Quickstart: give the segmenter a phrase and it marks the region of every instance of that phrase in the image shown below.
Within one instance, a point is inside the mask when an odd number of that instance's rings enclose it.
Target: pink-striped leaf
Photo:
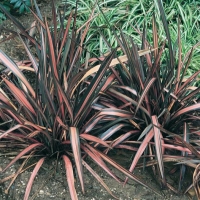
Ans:
[[[155,77],[153,78],[149,81],[142,94],[140,98],[139,99],[135,112],[135,116],[142,102],[145,97],[145,96],[148,92],[154,82],[155,82],[156,78]]]
[[[32,87],[26,78],[19,69],[17,65],[1,50],[0,51],[0,59],[6,67],[10,69],[24,84],[28,89],[34,98],[35,98],[35,93]]]
[[[132,113],[128,111],[115,108],[104,108],[106,109],[102,109],[98,115],[100,116],[101,115],[106,115],[115,116],[123,118],[133,118],[133,114]]]
[[[178,66],[176,72],[177,70],[176,77],[176,85],[174,93],[176,94],[176,93],[178,89],[178,85],[179,87],[180,82],[182,63],[182,53],[181,40],[180,25],[180,19],[179,17],[178,24],[178,44],[179,48],[178,49]]]
[[[126,149],[132,151],[136,151],[137,153],[138,149],[138,148],[133,147],[129,145],[126,145],[123,144],[115,146],[115,148],[124,149]]]
[[[12,93],[18,101],[18,102],[26,107],[29,111],[35,115],[36,115],[35,111],[34,109],[25,96],[25,94],[11,82],[4,78],[3,81],[4,79],[4,81],[7,85],[11,91]]]
[[[44,157],[40,159],[37,163],[32,173],[31,174],[30,178],[27,185],[24,197],[24,200],[28,200],[29,196],[33,183],[34,180],[37,174],[43,163],[45,159],[45,157]]]
[[[153,28],[152,26],[153,30],[153,44],[155,49],[154,54],[154,58],[157,58],[158,52],[158,33],[156,23],[155,15],[153,15],[152,22]]]
[[[24,118],[14,110],[15,111],[12,110],[4,109],[4,113],[2,114],[7,114],[8,113],[11,117],[12,115],[12,118],[16,120],[19,124],[23,124],[24,120]],[[0,107],[2,108],[5,106],[1,106],[1,103],[0,102]]]
[[[48,132],[46,131],[46,127],[42,127],[29,121],[25,121],[24,124],[25,125],[29,126],[39,131],[47,137],[50,143],[52,140],[52,139]],[[52,132],[52,130],[50,129],[47,130],[50,132]]]
[[[141,157],[141,156],[149,143],[150,142],[154,135],[153,129],[150,129],[148,133],[147,133],[140,146],[134,158],[130,168],[129,169],[130,172],[134,172],[133,171],[137,163]],[[125,183],[128,181],[128,178],[126,178]]]
[[[80,143],[80,139],[79,130],[75,127],[69,127],[69,131],[71,144],[73,152],[73,154],[75,161],[76,166],[79,178],[81,185],[83,194],[85,192],[83,178],[83,172],[81,158]]]
[[[70,145],[71,143],[71,141],[70,140],[66,140],[61,143],[65,145]]]
[[[15,106],[4,91],[1,89],[0,90],[0,100],[10,107],[13,107],[13,109],[17,110],[17,108]]]
[[[138,103],[138,102],[135,101],[131,98],[130,97],[123,94],[117,91],[112,88],[111,88],[108,90],[112,93],[113,93],[118,96],[124,99],[129,102],[130,102],[135,106],[137,107]],[[140,105],[139,107],[146,115],[150,117],[150,115],[148,111],[148,109],[147,111],[145,107],[144,109],[144,107]]]
[[[63,159],[65,164],[66,176],[69,188],[70,194],[72,200],[78,200],[77,194],[75,189],[74,182],[74,176],[72,164],[69,158],[65,155],[63,155]]]
[[[13,131],[18,129],[23,128],[27,129],[31,131],[31,128],[28,127],[21,124],[18,124],[13,127],[2,133],[0,133],[0,139],[1,139],[7,136],[8,134],[13,132]]]
[[[188,148],[176,145],[168,144],[163,144],[163,148],[164,147],[168,149],[171,149],[172,151],[172,149],[183,152],[186,152],[190,154],[192,153]],[[199,152],[200,154],[200,151]]]
[[[112,59],[114,56],[116,52],[116,50],[113,50],[108,57],[104,60],[92,81],[89,86],[86,90],[85,94],[84,94],[79,103],[77,108],[75,110],[75,120],[77,123],[78,124],[84,115],[86,110],[90,107],[92,102],[94,99],[94,93],[96,96],[95,91],[96,91],[100,90],[103,86],[104,85],[100,85],[100,83],[105,73],[108,68],[110,63],[111,63]]]
[[[135,96],[137,97],[138,95],[137,91],[134,89],[128,86],[115,85],[111,86],[115,88],[120,88],[130,92],[131,93]]]
[[[127,124],[115,124],[115,125],[111,127],[106,131],[99,136],[103,141],[104,139],[104,141],[110,137],[114,134],[121,129],[126,126],[130,126]]]
[[[100,116],[98,117],[92,121],[92,122],[85,125],[85,132],[87,133],[91,131],[95,126],[104,116]]]
[[[56,60],[55,54],[54,47],[51,35],[47,21],[45,21],[46,29],[48,37],[49,46],[50,50],[50,57],[52,62],[54,73],[56,78],[59,79],[58,73],[57,69]]]
[[[66,27],[62,41],[61,45],[60,46],[59,53],[58,51],[57,64],[61,61],[60,60],[61,54],[63,50],[64,45],[66,41],[67,35],[68,37],[69,30],[71,23],[73,12],[71,11],[69,16],[68,19]]]
[[[194,159],[188,160],[183,160],[186,159],[182,156],[167,155],[163,155],[163,161],[166,162],[175,162],[177,164],[184,164],[190,167],[195,168],[196,168],[197,165],[194,163],[199,163],[199,161],[197,160],[192,160]],[[158,161],[154,159],[154,160],[147,161],[145,166],[147,167],[150,166],[157,164],[158,164]],[[137,165],[137,168],[143,168],[144,164],[142,163],[141,163]]]
[[[92,142],[98,143],[106,147],[110,148],[110,147],[106,142],[99,138],[89,134],[87,134],[83,133],[85,134],[80,134],[80,137]]]
[[[157,128],[159,128],[162,132],[166,133],[171,136],[175,138],[176,139],[186,147],[196,156],[199,158],[200,158],[200,154],[192,144],[185,142],[181,136],[173,133],[169,131],[168,131],[160,126],[157,126]],[[154,126],[156,126],[155,124]]]
[[[115,140],[115,142],[110,146],[113,147],[114,147],[124,142],[126,139],[134,134],[136,134],[140,131],[136,130],[131,130],[133,131],[130,131],[126,133],[120,137]]]
[[[82,145],[81,146],[81,147],[90,157],[95,162],[105,171],[118,182],[121,183],[121,182],[115,174],[110,170],[102,159],[97,153],[96,155],[96,150],[92,147],[90,145],[86,144],[87,147],[86,147]]]
[[[156,128],[158,127],[153,126],[154,136],[155,145],[156,153],[157,158],[160,171],[161,176],[163,180],[163,184],[165,182],[164,171],[163,161],[162,150],[162,144],[161,140],[163,137],[161,135],[160,129]],[[152,121],[153,125],[156,124],[154,125],[159,126],[157,116],[153,115],[152,117]]]
[[[26,148],[15,157],[3,170],[2,172],[6,171],[9,167],[15,163],[16,161],[29,152],[33,150],[38,147],[43,146],[43,144],[41,143],[35,143],[37,144],[32,144]]]
[[[58,81],[58,80],[55,79],[56,85],[58,89],[59,97],[60,101],[62,102],[63,99],[64,101],[64,102],[68,110],[70,117],[72,124],[73,122],[73,118],[74,120],[73,115],[73,113],[72,108],[70,102],[64,92],[61,86]]]
[[[56,119],[59,124],[66,130],[68,130],[69,129],[68,125],[63,123],[63,122],[59,116],[56,116]]]
[[[191,75],[193,76],[190,77],[179,87],[177,92],[175,93],[177,94],[182,90],[184,90],[188,84],[198,76],[200,72],[200,70],[199,70],[195,73]]]
[[[108,86],[112,83],[113,83],[114,78],[115,80],[115,75],[113,74],[111,74],[107,79],[105,83],[101,89],[101,93],[102,92],[106,89],[107,89]]]
[[[200,108],[200,103],[199,103],[192,105],[182,109],[175,113],[173,117],[170,119],[172,120],[180,116],[181,115],[185,114],[192,111],[199,110]]]

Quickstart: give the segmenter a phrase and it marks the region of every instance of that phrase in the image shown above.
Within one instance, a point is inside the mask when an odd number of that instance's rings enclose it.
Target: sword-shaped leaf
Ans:
[[[79,178],[81,185],[83,194],[85,192],[83,178],[83,172],[81,159],[80,142],[79,130],[75,127],[69,127],[69,131],[71,144],[73,152],[73,154],[75,161],[76,166]]]
[[[160,129],[158,129],[158,128],[154,126],[154,123],[157,127],[159,125],[158,122],[157,116],[153,115],[155,116],[152,116],[152,120],[154,135],[155,146],[156,152],[156,159],[157,157],[159,167],[162,180],[162,181],[165,185],[164,167],[163,164],[162,146],[162,141],[161,141],[163,137],[161,135]]]
[[[15,157],[3,170],[2,172],[6,171],[11,165],[12,165],[19,159],[24,155],[28,153],[38,147],[43,146],[43,144],[41,143],[35,143],[37,144],[32,144],[26,148]]]
[[[146,135],[139,147],[137,152],[136,155],[135,155],[131,165],[129,169],[130,172],[134,172],[133,171],[136,166],[138,162],[141,157],[141,156],[144,152],[147,146],[153,137],[154,135],[153,129],[152,127]],[[128,181],[128,178],[126,178],[125,183]]]
[[[29,196],[32,186],[34,180],[37,174],[43,163],[45,159],[45,157],[44,157],[40,159],[37,163],[34,169],[31,174],[30,178],[27,185],[24,197],[24,200],[28,200]]]
[[[5,82],[12,93],[21,105],[25,106],[28,110],[29,111],[33,114],[36,115],[34,108],[32,106],[26,97],[24,92],[23,92],[11,82],[4,78],[3,81],[4,79],[4,83]]]
[[[172,116],[171,120],[173,120],[182,115],[192,111],[199,110],[200,108],[200,103],[199,103],[192,105],[182,109],[178,111]]]
[[[80,134],[80,137],[86,140],[93,142],[98,143],[106,147],[110,148],[110,146],[103,140],[99,138],[89,134],[87,134],[83,133],[85,134]]]
[[[90,145],[86,144],[86,146],[83,146],[82,144],[81,148],[87,153],[90,158],[106,172],[118,182],[121,183],[120,179],[111,171],[102,159],[97,153],[96,149],[95,149]]]
[[[148,83],[143,92],[142,93],[141,97],[139,99],[136,109],[134,114],[136,115],[137,112],[142,102],[145,97],[145,96],[151,87],[154,82],[155,82],[156,78],[152,78]]]
[[[69,189],[71,198],[73,200],[78,200],[77,194],[76,191],[74,184],[74,176],[72,164],[69,158],[65,155],[63,155],[63,160],[65,164],[66,176],[66,177],[68,184]]]
[[[0,49],[0,59],[6,67],[10,69],[13,73],[17,77],[21,80],[28,89],[34,98],[35,96],[35,92],[30,84],[26,78],[15,63]]]
[[[103,62],[100,67],[97,73],[93,79],[92,80],[90,84],[85,92],[83,96],[80,100],[80,102],[75,109],[75,118],[76,124],[80,123],[80,121],[82,122],[83,117],[85,114],[85,113],[90,106],[92,102],[103,86],[103,84],[100,84],[105,73],[109,66],[111,61],[115,54],[116,50],[114,50]]]

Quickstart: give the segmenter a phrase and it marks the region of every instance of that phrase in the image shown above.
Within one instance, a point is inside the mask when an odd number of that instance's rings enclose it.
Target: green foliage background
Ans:
[[[95,17],[92,21],[85,45],[87,46],[89,52],[96,55],[103,54],[111,50],[107,43],[112,45],[112,47],[117,47],[117,42],[113,33],[110,27],[114,28],[119,35],[121,31],[133,38],[136,43],[140,45],[141,39],[138,33],[142,33],[144,22],[147,26],[147,38],[152,45],[152,17],[154,12],[158,25],[160,42],[165,38],[164,29],[161,23],[157,0],[99,0],[97,6],[95,4],[96,0],[80,0],[77,5],[78,9],[77,27],[81,27],[88,19],[94,6],[95,6]],[[178,18],[180,19],[181,27],[182,54],[184,55],[200,40],[200,36],[199,32],[200,28],[200,1],[190,0],[186,1],[168,0],[163,2],[163,3],[168,23],[169,21],[169,28],[173,45],[177,49]],[[187,72],[186,78],[199,69],[200,55],[199,57],[200,48],[197,48],[193,55],[192,63]],[[63,3],[68,3],[74,10],[77,3],[73,0],[64,0]],[[108,23],[104,18],[108,18]],[[102,10],[105,16],[105,17],[101,12]],[[177,55],[177,52],[173,53]]]
[[[29,0],[4,0],[0,2],[0,4],[4,6],[4,8],[9,12],[13,12],[11,11],[18,12],[20,14],[22,14],[29,11],[28,10],[28,9],[31,5],[31,1]],[[4,13],[0,12],[0,24],[4,19],[5,21],[6,17]]]

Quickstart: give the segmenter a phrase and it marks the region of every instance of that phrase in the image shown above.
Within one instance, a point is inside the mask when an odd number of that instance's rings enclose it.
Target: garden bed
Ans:
[[[115,196],[122,200],[158,200],[162,199],[171,200],[180,200],[178,199],[186,200],[190,198],[185,195],[177,195],[168,190],[161,190],[159,183],[157,183],[154,176],[150,172],[147,168],[145,171],[137,169],[133,172],[142,178],[149,185],[156,189],[161,195],[161,197],[150,190],[131,180],[124,187],[122,183],[118,183],[99,167],[95,165],[89,160],[90,165],[101,177],[109,187]],[[32,200],[32,196],[35,196],[35,200],[48,200],[52,199],[59,200],[69,200],[70,196],[66,179],[66,176],[62,161],[58,161],[58,167],[57,171],[54,176],[51,176],[53,170],[50,171],[52,164],[50,161],[44,164],[34,182],[33,187],[31,191],[30,200]],[[85,195],[82,194],[80,185],[76,175],[76,184],[77,192],[79,200],[114,200],[114,198],[110,195],[107,192],[85,168],[84,171],[84,179],[86,190]],[[22,200],[26,187],[26,185],[31,174],[31,169],[23,173],[18,177],[16,181],[11,187],[8,194],[4,194],[9,184],[9,181],[5,182],[6,183],[0,185],[0,199],[13,200]],[[18,162],[7,170],[4,176],[8,176],[16,172],[20,166]],[[128,158],[123,155],[117,154],[119,155],[114,155],[114,159],[119,161],[119,163],[123,163],[127,162]],[[1,167],[5,167],[8,164],[10,159],[6,157],[0,157]],[[119,177],[124,178],[120,172],[115,169],[111,168],[114,173]],[[173,183],[174,174],[167,178]],[[191,195],[192,193],[194,196],[194,192],[191,191]]]
[[[120,184],[110,177],[99,167],[95,165],[89,159],[88,161],[92,168],[97,172],[109,187],[115,196],[122,200],[126,200],[131,199],[131,200],[154,199],[169,199],[173,200],[184,199],[182,200],[189,199],[186,195],[180,196],[175,195],[170,191],[165,189],[161,190],[159,183],[156,182],[156,177],[153,176],[148,168],[144,171],[140,169],[136,169],[134,173],[142,178],[149,185],[156,189],[161,196],[157,195],[148,189],[131,180],[123,187],[123,182]],[[40,170],[39,173],[34,182],[30,197],[34,196],[36,200],[47,200],[52,199],[59,200],[70,199],[70,196],[66,179],[65,169],[64,171],[63,161],[58,161],[57,171],[51,176],[53,170],[49,170],[56,163],[51,161],[47,161]],[[85,195],[81,194],[81,189],[76,173],[76,184],[79,200],[95,200],[114,199],[106,191],[96,180],[95,178],[84,169],[84,179],[86,190]],[[0,185],[0,198],[10,200],[22,200],[28,180],[31,174],[31,170],[28,170],[21,174],[20,174],[16,181],[11,187],[8,194],[4,193],[10,182],[8,181]],[[0,48],[6,52],[12,59],[17,60],[27,59],[23,57],[25,51],[23,47],[17,39],[8,41],[4,43],[0,44]],[[131,155],[128,151],[124,153],[119,152],[114,152],[112,156],[114,160],[115,160],[127,169],[129,168]],[[51,12],[51,4],[41,1],[39,5],[41,12],[46,14],[48,20],[50,20],[52,15]],[[26,14],[18,18],[20,22],[22,22],[24,26],[28,28],[32,22],[33,19],[32,14]],[[19,161],[8,169],[5,174],[1,175],[1,179],[2,179],[14,173],[20,166],[20,161]],[[4,156],[0,156],[0,161],[2,169],[9,163],[10,159]],[[121,173],[111,167],[115,174],[123,179],[126,178]],[[10,21],[6,20],[4,23],[5,27],[10,28],[14,28]],[[174,181],[173,179],[175,175],[170,175],[169,172],[168,179],[173,186]],[[0,36],[2,40],[9,37],[7,34],[2,32]],[[195,195],[193,190],[191,190],[189,195],[193,196]],[[191,181],[189,182],[185,181],[184,185],[187,186]],[[58,0],[57,3],[62,2]],[[13,45],[10,45],[11,41]]]

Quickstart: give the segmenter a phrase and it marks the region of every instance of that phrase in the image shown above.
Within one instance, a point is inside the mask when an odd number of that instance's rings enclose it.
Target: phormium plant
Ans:
[[[153,28],[153,43],[151,46],[146,39],[146,31],[144,27],[142,38],[142,43],[141,47],[135,44],[132,38],[122,33],[120,37],[114,32],[119,45],[125,56],[119,57],[111,62],[110,67],[112,71],[108,79],[107,87],[93,106],[94,109],[99,110],[99,114],[91,121],[85,129],[88,133],[98,134],[101,139],[110,143],[112,148],[123,148],[134,152],[134,156],[129,171],[133,172],[136,167],[151,167],[154,175],[160,183],[162,187],[167,188],[178,194],[182,192],[186,193],[193,185],[199,200],[200,196],[198,183],[199,177],[199,160],[200,156],[199,137],[199,112],[200,108],[199,95],[200,88],[192,86],[200,72],[199,70],[186,79],[184,78],[191,61],[193,51],[200,45],[200,41],[183,57],[181,49],[181,30],[179,22],[177,35],[178,47],[176,52],[171,41],[169,30],[161,1],[159,0],[158,3],[163,24],[166,34],[166,39],[159,44],[155,17],[152,22]],[[188,185],[184,185],[184,180],[187,170],[194,170],[193,181]],[[175,173],[179,176],[177,185],[171,185],[169,182],[168,171],[171,175]],[[98,129],[93,129],[100,120],[104,120],[105,126]],[[144,49],[149,49],[150,53],[143,55]],[[110,149],[108,148],[104,152],[109,153]],[[175,163],[175,165],[166,164],[164,163]],[[161,60],[162,55],[166,58]],[[106,113],[103,118],[102,113]],[[128,178],[124,181],[127,182]]]
[[[62,159],[65,165],[67,180],[71,197],[78,200],[74,184],[73,164],[75,164],[83,194],[84,192],[83,166],[100,182],[111,195],[115,197],[98,174],[91,168],[84,158],[89,157],[118,182],[123,182],[110,169],[106,164],[106,161],[125,175],[143,185],[149,187],[143,181],[108,157],[105,152],[99,151],[102,149],[111,148],[110,144],[104,141],[104,138],[98,136],[87,131],[86,128],[95,118],[95,116],[102,116],[102,118],[112,112],[112,109],[105,109],[100,112],[95,109],[95,103],[103,92],[109,86],[111,72],[109,67],[112,60],[116,55],[114,50],[96,66],[91,65],[87,67],[80,62],[84,52],[83,43],[89,27],[90,18],[81,31],[77,32],[76,27],[76,11],[71,13],[65,26],[65,16],[60,13],[59,24],[59,29],[58,27],[57,15],[53,0],[52,3],[52,14],[53,26],[49,27],[49,22],[41,15],[35,0],[34,2],[37,13],[32,12],[36,20],[35,28],[36,30],[36,37],[32,37],[24,27],[0,5],[0,10],[4,12],[9,19],[15,24],[19,31],[12,33],[19,37],[25,49],[28,61],[16,63],[0,49],[0,58],[1,62],[6,68],[1,77],[0,100],[0,118],[1,122],[0,137],[0,147],[2,151],[19,153],[6,167],[1,173],[3,173],[18,160],[23,158],[24,160],[17,172],[12,177],[11,183],[7,190],[8,190],[19,174],[33,166],[33,158],[35,165],[25,190],[24,200],[28,200],[34,179],[46,159],[55,160]],[[133,112],[122,111],[131,120],[134,116]],[[31,72],[31,78],[27,79],[25,71]],[[104,118],[102,123],[98,124],[98,128],[104,127]],[[86,58],[86,64],[89,58]],[[116,110],[112,113],[116,114]]]

